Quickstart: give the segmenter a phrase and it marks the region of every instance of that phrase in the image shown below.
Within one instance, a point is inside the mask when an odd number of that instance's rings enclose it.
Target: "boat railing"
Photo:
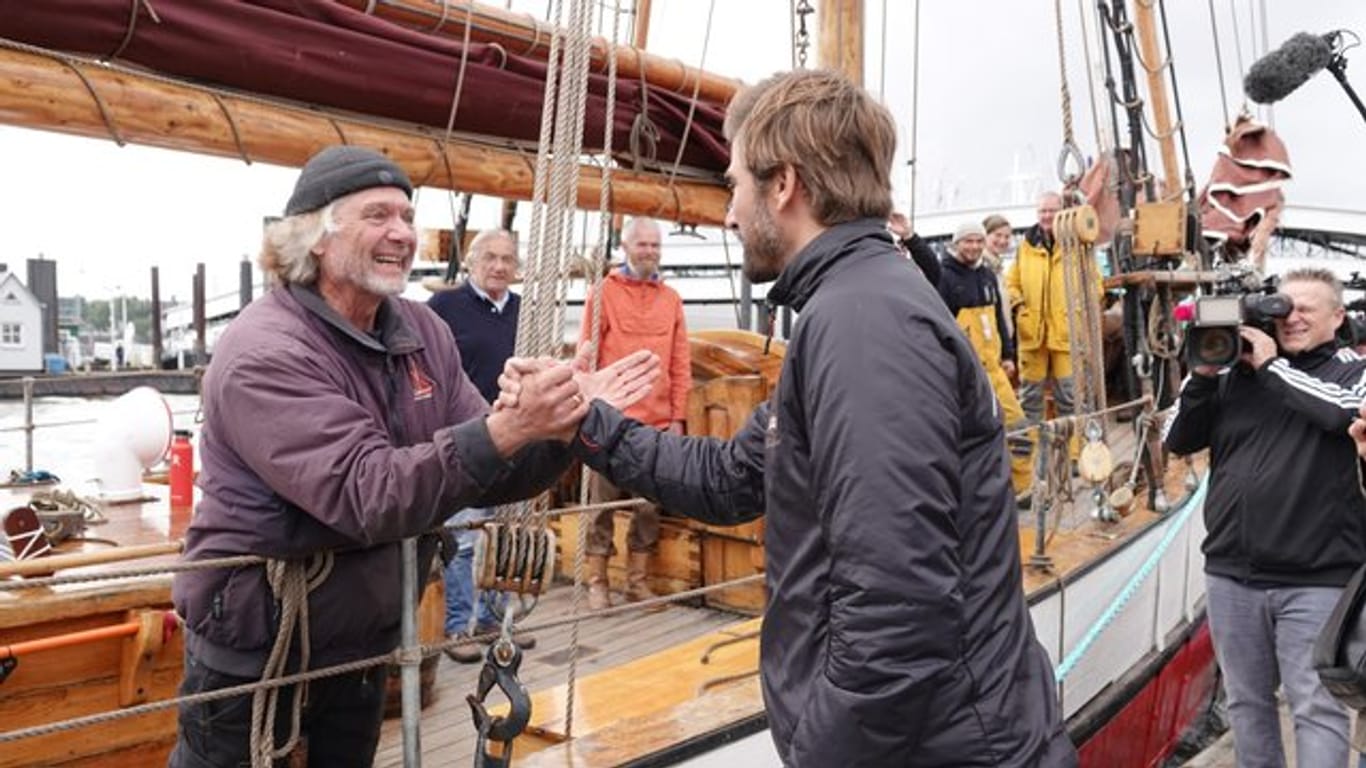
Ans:
[[[1135,417],[1141,424],[1132,459],[1131,478],[1135,475],[1145,449],[1147,431],[1158,416],[1153,409],[1154,401],[1150,394],[1091,412],[1061,416],[1007,432],[1006,439],[1034,438],[1037,444],[1035,452],[1032,495],[1030,501],[1035,526],[1034,549],[1030,559],[1030,567],[1045,569],[1053,567],[1047,552],[1050,538],[1049,517],[1060,500],[1057,485],[1069,483],[1075,461],[1068,446],[1074,436],[1086,435],[1087,424],[1121,413],[1139,411]],[[1096,501],[1098,509],[1109,503],[1098,483]],[[1048,449],[1055,441],[1064,447],[1059,452]]]
[[[0,434],[23,432],[25,436],[25,454],[24,473],[33,473],[34,434],[38,429],[67,427],[98,423],[99,418],[88,418],[43,422],[34,422],[34,377],[28,376],[22,378],[23,420],[18,426],[0,427]],[[170,412],[172,416],[192,416],[198,413],[198,409],[191,410],[174,410]],[[113,378],[96,374],[91,374],[89,379]]]
[[[469,640],[462,636],[435,643],[422,643],[417,634],[418,597],[421,581],[418,574],[417,538],[403,540],[401,642],[390,652],[332,666],[270,676],[242,685],[126,706],[89,715],[0,732],[1,745],[199,703],[280,690],[286,686],[387,665],[401,668],[405,765],[420,766],[416,717],[421,708],[417,673],[423,661]],[[242,555],[207,560],[181,561],[108,571],[9,579],[18,573],[7,570],[15,563],[0,564],[0,592],[51,588],[56,586],[121,580],[216,568],[237,568],[271,562],[260,555]],[[518,630],[539,633],[578,623],[633,612],[648,612],[668,604],[689,601],[717,591],[747,586],[765,579],[764,573],[755,574],[597,611],[576,611],[568,616],[520,626]],[[141,625],[126,622],[83,632],[66,633],[0,649],[0,669],[11,670],[20,656],[112,637],[126,637],[140,631]],[[548,517],[632,506],[634,499],[600,504],[567,507],[546,511]],[[509,621],[500,630],[473,636],[475,642],[512,641]],[[179,622],[172,612],[156,613],[165,621]],[[466,528],[480,528],[485,521],[473,521],[463,524]],[[298,576],[308,581],[307,567],[296,570]]]

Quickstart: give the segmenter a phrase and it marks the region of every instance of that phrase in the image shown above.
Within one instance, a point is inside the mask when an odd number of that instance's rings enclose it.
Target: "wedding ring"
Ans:
[[[581,406],[584,401],[581,394],[576,393],[573,397],[573,402],[575,407]]]

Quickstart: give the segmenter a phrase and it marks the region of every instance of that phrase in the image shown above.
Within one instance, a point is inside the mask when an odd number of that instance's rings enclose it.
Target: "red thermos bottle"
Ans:
[[[170,468],[169,472],[170,506],[174,509],[190,508],[193,503],[193,484],[194,480],[193,459],[193,446],[190,440],[191,433],[187,430],[176,430],[170,451]]]

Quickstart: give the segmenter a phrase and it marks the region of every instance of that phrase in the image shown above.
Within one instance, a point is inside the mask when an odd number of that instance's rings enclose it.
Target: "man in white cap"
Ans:
[[[303,167],[282,219],[268,226],[259,263],[275,285],[236,318],[221,337],[203,383],[201,500],[185,537],[187,562],[247,554],[265,556],[269,563],[181,572],[173,580],[173,601],[184,622],[185,673],[180,693],[190,695],[254,682],[267,674],[291,674],[387,654],[399,642],[401,540],[431,531],[457,510],[530,497],[552,484],[569,464],[563,433],[581,420],[593,396],[629,405],[649,390],[655,374],[648,352],[610,367],[606,376],[573,374],[566,368],[524,392],[519,410],[494,412],[465,373],[450,329],[423,304],[400,299],[416,246],[410,183],[403,170],[381,153],[352,145],[324,148]],[[378,743],[387,671],[379,666],[313,680],[304,690],[291,686],[223,700],[182,704],[171,765],[180,768],[267,763],[301,745],[310,765],[370,767]],[[281,594],[292,564],[306,564],[307,595],[296,607]],[[426,573],[435,549],[435,537],[422,537],[417,573]],[[278,717],[253,729],[253,709],[262,704]],[[267,670],[272,658],[283,660],[284,669]]]
[[[948,256],[942,260],[940,279],[937,288],[957,322],[967,336],[986,372],[1000,404],[1007,432],[1023,429],[1028,424],[1010,380],[1014,372],[1014,350],[998,280],[991,268],[984,268],[985,230],[978,222],[966,222],[957,227]],[[1018,500],[1025,498],[1031,487],[1030,458],[1031,444],[1027,435],[1007,439],[1011,455],[1011,483]]]

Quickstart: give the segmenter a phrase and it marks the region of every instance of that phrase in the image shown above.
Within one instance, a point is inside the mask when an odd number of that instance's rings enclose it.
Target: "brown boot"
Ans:
[[[623,595],[628,602],[639,602],[657,597],[648,586],[648,563],[650,556],[649,552],[633,552],[629,552],[628,563],[627,584]]]
[[[588,609],[594,611],[603,610],[611,606],[608,585],[608,560],[606,556],[598,555],[589,555],[587,559],[588,601]]]

